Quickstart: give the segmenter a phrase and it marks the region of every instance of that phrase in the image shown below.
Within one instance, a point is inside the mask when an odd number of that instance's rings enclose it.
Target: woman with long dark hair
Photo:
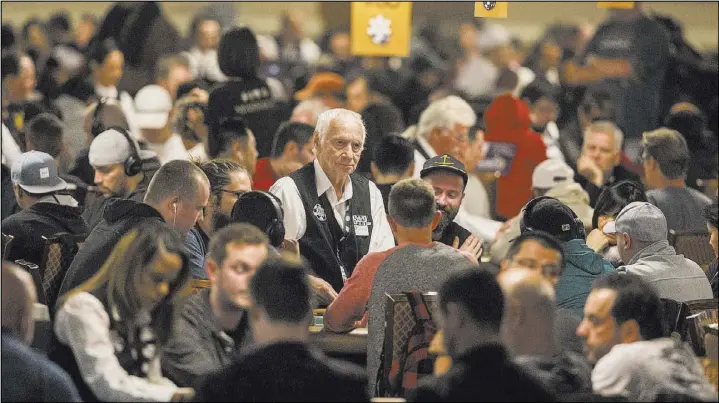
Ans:
[[[136,227],[121,239],[98,273],[84,283],[60,298],[54,322],[54,330],[60,345],[51,355],[73,378],[83,399],[87,401],[173,401],[193,394],[188,389],[179,388],[161,375],[160,352],[169,337],[174,316],[179,310],[184,288],[190,277],[187,255],[180,237],[166,224],[150,220]]]
[[[617,249],[615,237],[604,233],[603,229],[606,224],[614,220],[621,210],[629,204],[633,202],[647,202],[645,190],[642,184],[630,181],[621,181],[605,189],[598,197],[592,220],[592,226],[593,230],[588,234],[586,241],[587,245],[601,255],[616,268],[620,266],[622,262]]]

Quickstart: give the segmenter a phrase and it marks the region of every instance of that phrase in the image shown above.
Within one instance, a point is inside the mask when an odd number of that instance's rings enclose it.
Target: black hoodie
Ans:
[[[146,220],[156,220],[165,222],[158,211],[149,205],[132,200],[114,198],[107,201],[102,220],[91,232],[75,257],[64,278],[58,295],[62,295],[73,289],[89,279],[97,273],[111,253],[117,242],[133,228]]]
[[[9,217],[2,221],[2,232],[14,236],[7,260],[13,261],[19,259],[24,259],[40,266],[43,253],[44,243],[42,236],[47,237],[64,232],[76,235],[87,235],[90,231],[81,216],[81,210],[77,207],[47,202],[39,202]]]

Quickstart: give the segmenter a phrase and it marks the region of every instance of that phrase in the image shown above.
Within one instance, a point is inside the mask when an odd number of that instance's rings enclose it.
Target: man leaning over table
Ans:
[[[194,386],[198,377],[221,370],[232,362],[232,358],[240,349],[253,343],[249,325],[249,309],[251,305],[249,294],[249,284],[259,266],[268,258],[269,244],[267,236],[257,228],[249,224],[232,224],[216,232],[210,241],[206,267],[211,287],[200,291],[188,299],[181,314],[174,323],[175,331],[163,352],[162,363],[163,373],[179,386]]]
[[[300,253],[310,264],[316,275],[327,282],[338,293],[352,273],[358,261],[368,253],[383,251],[394,246],[394,240],[386,216],[382,196],[376,185],[365,178],[354,173],[364,146],[366,134],[360,114],[344,109],[333,109],[322,113],[319,117],[312,140],[316,151],[316,159],[288,176],[277,181],[269,190],[281,200],[284,211],[285,238],[299,241]],[[329,290],[319,290],[313,285],[318,294],[334,294]]]
[[[394,185],[389,196],[389,223],[399,245],[384,252],[370,253],[362,259],[338,296],[324,313],[324,329],[335,332],[344,332],[352,329],[356,321],[362,319],[366,310],[368,319],[367,368],[371,391],[374,387],[384,333],[383,327],[384,295],[413,290],[424,292],[436,291],[450,273],[475,266],[481,246],[479,242],[465,245],[459,250],[432,240],[432,231],[437,226],[442,214],[437,209],[433,188],[422,179],[405,179]]]

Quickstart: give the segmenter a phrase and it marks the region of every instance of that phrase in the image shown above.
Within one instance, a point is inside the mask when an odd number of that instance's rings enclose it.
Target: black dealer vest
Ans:
[[[314,164],[310,163],[290,175],[299,190],[306,216],[306,230],[299,242],[301,255],[307,259],[316,275],[331,284],[338,293],[344,285],[342,267],[348,279],[357,263],[368,252],[373,225],[370,201],[369,180],[357,174],[350,174],[353,193],[352,199],[348,201],[349,232],[345,233],[344,229],[336,221],[333,210],[324,193],[321,198],[317,196]]]

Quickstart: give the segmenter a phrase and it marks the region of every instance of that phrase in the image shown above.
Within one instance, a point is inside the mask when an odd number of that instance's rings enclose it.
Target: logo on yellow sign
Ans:
[[[495,2],[485,1],[483,2],[475,2],[475,8],[474,15],[475,17],[492,18],[507,18],[508,2]]]
[[[351,51],[353,55],[364,56],[394,56],[405,57],[409,55],[411,34],[411,2],[351,2]]]

